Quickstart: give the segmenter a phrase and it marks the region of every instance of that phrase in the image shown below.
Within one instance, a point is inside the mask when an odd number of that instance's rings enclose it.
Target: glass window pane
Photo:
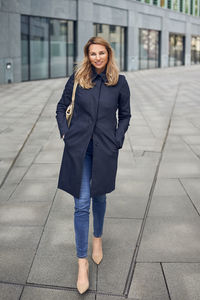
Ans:
[[[193,37],[191,39],[191,64],[195,64],[196,62],[196,39],[197,38]]]
[[[171,34],[170,33],[169,40],[169,66],[175,66],[175,36]]]
[[[120,70],[125,70],[125,28],[123,27],[121,27],[121,42],[120,40],[121,47],[120,54],[121,52],[120,57]]]
[[[94,31],[96,34],[96,36],[102,37],[110,43],[112,48],[114,51],[117,64],[119,66],[120,70],[125,70],[125,28],[120,26],[111,25],[101,24],[94,24]]]
[[[196,49],[197,55],[196,54],[197,58],[197,63],[200,64],[200,36],[197,37],[196,45]]]
[[[140,59],[139,57],[140,65],[140,69],[147,69],[148,67],[148,30],[146,30],[140,29],[140,40],[139,45]]]
[[[74,61],[74,22],[72,21],[68,21],[68,72],[67,76],[68,75],[73,73]]]
[[[118,26],[112,26],[114,25],[110,26],[110,43],[113,50],[114,50],[115,56],[116,61],[119,68],[120,68],[120,27]]]
[[[29,20],[28,16],[21,16],[21,57],[22,75],[22,81],[24,81],[29,80],[29,63],[28,59],[29,55]]]
[[[67,60],[66,56],[67,52],[67,23],[66,21],[58,20],[50,20],[50,64],[51,72],[50,70],[51,78],[61,77],[62,76],[66,76],[67,64]]]
[[[179,35],[177,36],[176,37],[176,65],[178,66],[183,65],[183,45],[184,47],[183,42],[183,37]]]
[[[49,56],[48,35],[48,20],[45,18],[34,17],[30,17],[30,75],[31,79],[41,79],[48,78],[48,60]]]
[[[156,58],[155,60],[156,56],[155,58],[156,52],[155,54],[156,50],[156,42],[157,44],[156,35],[156,31],[151,30],[150,32],[149,30],[149,49],[148,54],[149,64],[149,68],[155,68],[156,64]]]

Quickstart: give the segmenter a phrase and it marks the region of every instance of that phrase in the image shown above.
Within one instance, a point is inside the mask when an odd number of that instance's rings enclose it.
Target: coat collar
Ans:
[[[102,73],[98,74],[96,71],[95,67],[92,65],[92,81],[94,81],[98,75],[99,76],[100,76],[103,81],[106,82],[107,82],[106,71],[107,67],[105,67],[104,71]]]

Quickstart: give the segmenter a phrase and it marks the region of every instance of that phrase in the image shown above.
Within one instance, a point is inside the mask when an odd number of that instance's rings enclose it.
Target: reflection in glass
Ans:
[[[148,67],[148,30],[140,30],[139,41],[139,47],[140,51],[139,60],[139,69],[147,69]]]
[[[22,81],[25,81],[29,79],[29,63],[28,59],[29,41],[29,26],[28,17],[26,16],[21,16],[21,56],[22,74]]]
[[[49,77],[48,68],[49,47],[48,44],[48,30],[49,28],[48,23],[48,19],[44,18],[34,17],[30,17],[30,79],[42,79],[47,78]]]
[[[170,34],[169,37],[169,61],[168,65],[171,66],[177,66],[184,65],[184,55],[185,39],[183,35]]]
[[[73,73],[74,63],[74,54],[75,56],[74,49],[74,22],[72,21],[68,21],[68,42],[67,51],[68,63],[68,67],[67,74],[71,74]]]
[[[200,36],[193,36],[191,39],[191,64],[200,64]]]
[[[103,38],[108,41],[111,45],[111,46],[115,53],[115,56],[118,67],[119,65],[120,70],[125,70],[125,27],[117,26],[113,25],[99,24],[94,24],[94,32],[95,36],[98,36]]]
[[[54,20],[50,20],[50,72],[51,78],[54,78],[67,75],[66,74],[67,64],[67,55],[66,57],[67,51],[67,40],[66,42],[67,36],[67,23],[66,21]]]
[[[160,66],[159,56],[160,54],[160,43],[159,32],[157,31],[152,30],[140,29],[139,32],[139,69],[145,69],[156,68]]]

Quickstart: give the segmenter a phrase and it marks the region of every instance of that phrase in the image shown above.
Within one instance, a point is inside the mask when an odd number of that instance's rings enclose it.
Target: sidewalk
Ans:
[[[64,145],[59,135],[55,117],[56,106],[67,79],[37,81],[0,86],[0,254],[0,300],[75,300],[79,299],[96,300],[119,300],[127,298],[134,300],[200,300],[200,123],[200,66],[193,66],[139,71],[126,74],[131,90],[132,119],[123,147],[120,151],[116,190],[107,196],[107,209],[105,221],[103,241],[104,259],[98,267],[91,261],[92,218],[90,224],[89,258],[90,268],[90,290],[81,297],[76,290],[77,260],[75,253],[73,222],[73,197],[64,192],[56,189],[59,169]]]

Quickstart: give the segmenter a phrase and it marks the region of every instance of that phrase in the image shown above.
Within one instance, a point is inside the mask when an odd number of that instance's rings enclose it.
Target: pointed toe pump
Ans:
[[[98,265],[99,265],[103,258],[102,242],[102,239],[101,238],[97,238],[93,237],[93,247],[92,258],[94,262]]]
[[[79,274],[78,277],[79,279],[77,281],[77,289],[80,294],[82,294],[86,292],[88,290],[89,286],[89,264],[87,260],[87,265],[86,267],[82,265],[81,267],[79,263],[79,272],[78,270]],[[84,279],[83,277],[83,273],[86,271],[82,269],[84,268],[82,267],[86,268],[86,269],[87,276]],[[80,276],[79,277],[80,273],[82,273],[82,275]],[[82,278],[80,278],[81,276]]]

